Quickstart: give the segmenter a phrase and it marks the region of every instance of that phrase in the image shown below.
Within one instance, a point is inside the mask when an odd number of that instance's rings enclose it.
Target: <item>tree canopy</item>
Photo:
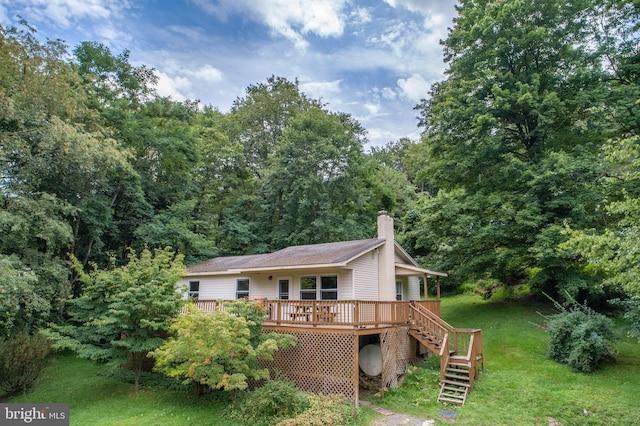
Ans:
[[[404,139],[368,149],[366,131],[355,118],[303,93],[298,82],[273,75],[246,88],[227,113],[194,101],[178,102],[155,93],[158,76],[153,68],[132,65],[129,51],[113,52],[103,44],[87,40],[70,50],[61,40],[40,42],[34,29],[24,22],[19,28],[0,27],[0,302],[0,334],[37,330],[49,321],[63,322],[88,290],[84,274],[128,264],[130,250],[141,253],[171,246],[188,265],[218,255],[262,254],[285,246],[373,237],[377,211],[386,209],[396,220],[399,240],[424,266],[449,272],[445,287],[484,282],[489,294],[498,286],[522,293],[545,291],[604,300],[614,296],[627,300],[637,296],[638,141],[640,85],[638,3],[618,0],[557,1],[553,0],[463,0],[443,46],[447,72],[416,107],[423,134],[419,141]]]
[[[462,1],[448,37],[443,43],[448,66],[447,78],[432,87],[430,94],[418,107],[424,132],[422,143],[425,147],[424,166],[431,192],[418,203],[415,248],[429,262],[452,272],[460,281],[483,279],[514,287],[525,285],[534,290],[582,292],[592,293],[594,282],[571,257],[558,248],[566,239],[565,224],[577,229],[606,227],[606,217],[598,207],[606,196],[600,184],[604,171],[598,152],[609,137],[622,131],[621,120],[630,128],[629,116],[619,106],[637,102],[637,91],[616,92],[616,99],[611,99],[610,88],[621,84],[619,63],[628,63],[629,48],[617,49],[611,39],[602,39],[601,26],[637,39],[637,34],[626,30],[633,8],[621,3],[592,1],[564,2],[545,0],[523,1]]]

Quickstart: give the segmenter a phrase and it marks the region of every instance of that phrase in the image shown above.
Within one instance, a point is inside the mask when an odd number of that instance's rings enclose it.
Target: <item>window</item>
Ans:
[[[279,293],[279,299],[284,300],[288,300],[289,298],[289,279],[279,279],[278,281]]]
[[[237,299],[245,298],[249,298],[249,279],[247,278],[243,278],[241,279],[237,279],[236,281],[237,285],[236,296]]]
[[[337,276],[333,275],[334,276],[304,276],[300,278],[300,300],[314,300],[318,299],[323,300],[337,300],[338,296],[338,283]],[[320,282],[320,289],[317,285],[318,279]]]
[[[189,285],[187,294],[189,299],[197,299],[199,296],[199,288],[200,282],[198,281],[189,281]]]
[[[402,287],[402,281],[396,281],[396,300],[400,301],[403,300]]]
[[[321,300],[337,300],[337,276],[322,276],[321,279],[321,287],[320,292],[321,296]]]
[[[300,300],[314,300],[317,298],[316,295],[317,282],[315,276],[304,276],[300,278]]]

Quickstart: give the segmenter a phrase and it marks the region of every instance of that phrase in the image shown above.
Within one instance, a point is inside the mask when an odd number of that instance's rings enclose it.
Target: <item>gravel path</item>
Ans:
[[[373,422],[371,426],[397,426],[401,425],[416,426],[435,426],[435,420],[426,420],[403,414],[399,414],[371,404],[370,402],[361,400],[360,403],[383,415],[383,417]]]

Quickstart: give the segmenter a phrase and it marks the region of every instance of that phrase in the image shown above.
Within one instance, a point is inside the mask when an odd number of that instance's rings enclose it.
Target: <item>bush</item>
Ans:
[[[550,358],[560,363],[570,366],[574,371],[585,372],[590,372],[596,369],[605,360],[615,359],[614,341],[618,338],[612,321],[604,315],[597,313],[591,309],[572,300],[569,308],[565,308],[556,303],[556,307],[560,309],[559,313],[547,318],[548,320],[547,330],[549,334],[549,345],[548,354]]]
[[[309,407],[309,400],[306,394],[302,393],[290,382],[282,380],[269,380],[261,387],[256,389],[247,395],[240,407],[240,414],[244,421],[244,423],[256,425],[270,425],[275,424],[277,420],[290,418],[295,416],[302,412]]]
[[[27,391],[34,387],[38,376],[46,364],[47,357],[51,352],[51,345],[49,340],[40,333],[30,334],[26,332],[20,332],[8,338],[0,340],[0,390],[8,395],[13,395]]]
[[[284,420],[277,424],[277,426],[334,426],[346,424],[354,414],[354,407],[343,395],[316,395],[314,394],[309,396],[310,407],[301,414],[294,418]]]

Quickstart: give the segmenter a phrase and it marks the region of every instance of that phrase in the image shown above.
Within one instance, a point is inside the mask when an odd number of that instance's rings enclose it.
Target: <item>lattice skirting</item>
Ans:
[[[358,345],[359,334],[369,334],[362,332],[337,332],[329,330],[287,329],[279,328],[277,332],[291,334],[297,337],[297,346],[277,351],[273,361],[261,361],[259,365],[270,370],[273,378],[279,374],[294,382],[297,388],[306,391],[325,394],[342,394],[353,401],[357,401],[359,392]],[[382,385],[393,389],[399,385],[399,378],[404,374],[406,367],[414,361],[417,347],[416,341],[408,335],[408,327],[393,327],[379,333],[382,358]]]
[[[293,381],[298,388],[310,392],[326,394],[341,394],[352,400],[357,400],[358,392],[358,382],[356,374],[357,355],[354,356],[357,337],[354,333],[344,334],[338,334],[330,332],[299,330],[285,331],[297,337],[297,346],[277,351],[274,355],[274,361],[261,361],[261,366],[270,370],[273,375],[278,373]],[[277,331],[283,333],[282,329]]]
[[[395,388],[399,386],[399,379],[404,373],[408,365],[414,363],[416,359],[416,351],[417,347],[415,339],[411,338],[408,333],[408,328],[404,327],[392,328],[387,329],[380,334],[380,342],[382,358],[382,383],[384,387]]]

